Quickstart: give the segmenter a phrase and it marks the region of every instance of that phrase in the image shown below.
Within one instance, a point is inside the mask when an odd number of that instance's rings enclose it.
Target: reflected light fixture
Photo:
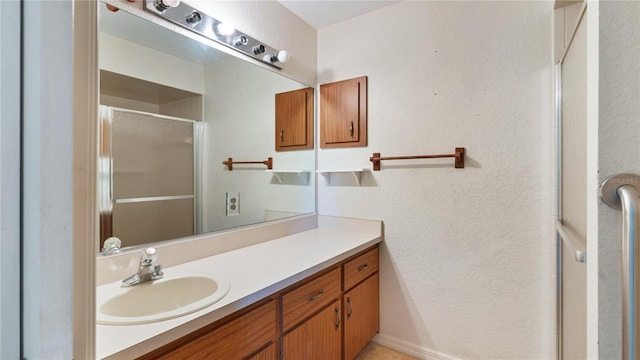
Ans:
[[[272,63],[280,62],[281,63],[286,63],[289,59],[289,55],[287,51],[285,50],[280,50],[274,55],[272,55],[268,54],[264,56],[263,60]]]
[[[218,35],[222,35],[225,36],[233,34],[235,32],[235,28],[233,24],[226,22],[219,22],[215,27],[215,31]]]
[[[288,61],[289,55],[287,51],[275,49],[256,39],[238,30],[229,22],[223,22],[214,18],[206,13],[178,0],[142,0],[144,10],[189,30],[211,40],[229,47],[251,58],[280,69],[282,64]]]
[[[153,4],[158,11],[163,12],[168,9],[170,8],[174,8],[180,5],[180,0],[154,0]]]

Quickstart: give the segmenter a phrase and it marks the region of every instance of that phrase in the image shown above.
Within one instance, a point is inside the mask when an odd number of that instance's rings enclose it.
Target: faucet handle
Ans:
[[[144,250],[142,257],[141,255],[140,264],[140,266],[149,266],[156,261],[158,257],[156,249],[152,247],[149,247]]]

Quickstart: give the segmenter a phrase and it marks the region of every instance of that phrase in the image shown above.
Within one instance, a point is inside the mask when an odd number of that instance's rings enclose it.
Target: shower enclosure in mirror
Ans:
[[[206,39],[200,39],[159,19],[150,20],[149,15],[132,10],[136,15],[120,10],[112,13],[102,2],[99,6],[100,128],[100,202],[100,249],[104,240],[112,236],[120,238],[123,248],[233,228],[266,221],[315,212],[315,154],[313,149],[296,151],[275,152],[275,95],[308,87],[266,68],[219,50]],[[250,165],[234,165],[231,172],[221,163],[231,157],[237,161],[273,158],[273,172],[266,172],[264,166]],[[238,194],[240,213],[227,211],[229,194]],[[308,176],[299,176],[306,171]]]

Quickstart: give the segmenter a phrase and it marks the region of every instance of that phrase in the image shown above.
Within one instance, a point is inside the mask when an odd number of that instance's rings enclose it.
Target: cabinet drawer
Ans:
[[[276,340],[277,330],[276,301],[273,300],[211,331],[199,336],[185,344],[166,353],[161,356],[149,356],[149,358],[170,360],[177,359],[203,360],[208,359],[243,359],[260,348]]]
[[[332,301],[339,298],[341,294],[341,271],[339,267],[287,293],[282,296],[283,312],[283,328],[285,332]]]
[[[378,270],[379,266],[379,249],[377,246],[372,249],[352,260],[344,264],[344,290],[348,290],[352,287],[366,278]]]

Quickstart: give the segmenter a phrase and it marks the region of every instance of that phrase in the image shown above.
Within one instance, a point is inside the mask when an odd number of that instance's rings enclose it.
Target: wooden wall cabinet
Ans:
[[[256,305],[215,323],[175,341],[140,358],[143,359],[216,359],[259,360],[338,359],[353,360],[379,330],[379,302],[378,247],[377,245],[343,262],[289,287]]]
[[[367,146],[367,76],[320,85],[320,148],[353,147],[362,147]]]
[[[314,127],[313,123],[314,111],[314,92],[313,88],[307,88],[281,93],[275,94],[275,151],[282,151],[309,149],[313,149]]]

